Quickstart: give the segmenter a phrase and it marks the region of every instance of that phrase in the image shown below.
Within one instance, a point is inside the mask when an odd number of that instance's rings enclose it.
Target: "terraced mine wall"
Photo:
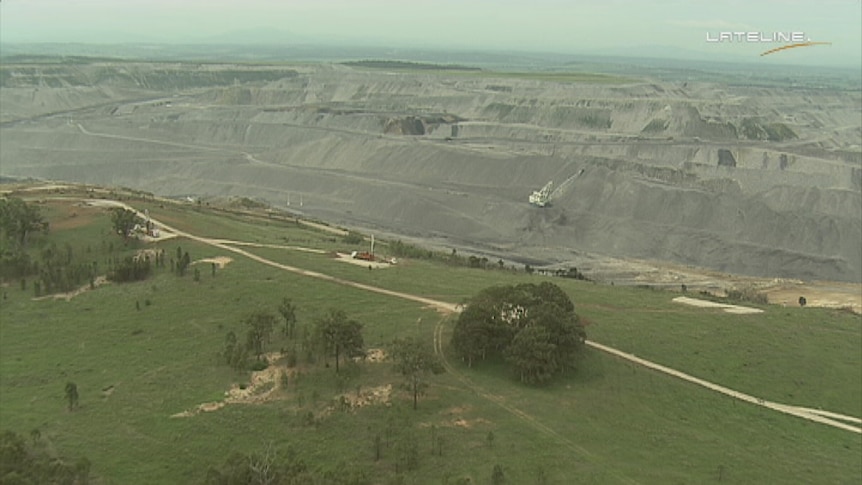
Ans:
[[[793,89],[631,79],[614,82],[568,82],[484,72],[410,72],[342,65],[268,66],[102,63],[69,66],[3,65],[0,77],[0,175],[48,178],[134,187],[165,195],[248,196],[335,222],[523,260],[563,264],[581,253],[663,260],[749,275],[862,282],[862,98],[858,89]],[[550,181],[567,186],[543,209],[528,204],[528,195]]]

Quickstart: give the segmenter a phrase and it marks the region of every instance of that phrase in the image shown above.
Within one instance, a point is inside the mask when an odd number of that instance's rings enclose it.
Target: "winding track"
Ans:
[[[593,341],[586,341],[588,346],[653,370],[675,377],[736,399],[777,411],[789,415],[852,432],[862,435],[862,419],[837,413],[767,401],[690,375]],[[244,256],[257,262],[301,275],[390,296],[417,302],[447,314],[460,312],[460,305],[444,302],[407,293],[390,290],[340,278],[275,262],[248,252],[231,244],[242,245],[246,243],[196,236],[150,218],[153,223],[165,230],[186,238]],[[556,437],[583,456],[588,458],[592,456],[588,451],[576,445],[532,417],[521,411],[506,404],[501,398],[482,392],[469,382],[466,377],[455,371],[445,360],[440,339],[443,321],[441,320],[435,329],[435,351],[441,356],[447,369],[467,386],[503,408],[529,422],[543,433]],[[146,217],[142,212],[122,202],[109,200],[80,199],[84,202],[99,205],[125,208],[136,212],[142,217]]]

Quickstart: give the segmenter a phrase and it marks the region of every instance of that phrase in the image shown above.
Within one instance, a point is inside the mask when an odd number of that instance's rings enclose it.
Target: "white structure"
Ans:
[[[549,181],[541,190],[535,191],[529,196],[529,201],[530,203],[539,207],[545,207],[549,201],[551,192],[553,187],[553,182]]]

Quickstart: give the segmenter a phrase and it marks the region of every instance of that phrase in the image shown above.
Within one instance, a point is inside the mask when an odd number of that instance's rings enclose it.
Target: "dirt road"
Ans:
[[[846,423],[853,423],[862,424],[862,419],[825,411],[771,402],[700,379],[668,367],[658,364],[592,341],[586,341],[589,346],[640,365],[686,381],[740,400],[812,421],[857,433],[862,433],[862,428]]]

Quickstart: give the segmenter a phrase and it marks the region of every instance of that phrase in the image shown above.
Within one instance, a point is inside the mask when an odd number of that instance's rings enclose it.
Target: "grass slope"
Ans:
[[[290,447],[319,470],[361,469],[378,484],[394,480],[401,449],[413,442],[419,449],[419,468],[405,472],[405,483],[488,482],[494,465],[500,464],[511,483],[675,483],[858,483],[862,476],[862,437],[749,405],[590,350],[579,364],[579,370],[542,389],[525,388],[494,362],[469,370],[446,352],[451,371],[435,377],[415,412],[389,364],[360,364],[358,378],[336,380],[333,369],[300,360],[300,375],[266,404],[237,404],[189,418],[171,419],[171,415],[220,398],[232,383],[249,379],[219,363],[216,355],[230,329],[243,336],[240,319],[256,307],[274,311],[281,298],[288,295],[297,304],[301,328],[333,305],[364,323],[367,347],[386,347],[393,337],[416,336],[431,343],[438,321],[446,351],[453,321],[415,303],[284,272],[199,243],[178,239],[159,243],[171,256],[179,244],[195,259],[225,255],[236,259],[212,276],[208,264],[202,267],[200,283],[159,268],[148,282],[100,287],[68,301],[32,300],[32,288],[22,291],[15,283],[5,286],[0,316],[0,426],[26,434],[36,427],[62,456],[88,456],[101,483],[201,483],[209,466],[220,466],[232,452],[252,453],[271,443],[280,450]],[[862,360],[859,316],[823,310],[767,307],[765,314],[737,316],[690,308],[670,302],[672,295],[643,289],[605,287],[583,282],[555,279],[572,297],[579,312],[594,323],[586,329],[592,339],[733,388],[786,403],[813,406],[859,416]],[[378,286],[458,302],[488,285],[540,280],[522,273],[456,268],[411,259],[391,269],[371,270],[334,261],[327,256],[273,248],[244,248],[272,260]],[[157,218],[199,235],[256,242],[349,250],[332,235],[285,222],[219,215],[185,206],[131,201]],[[99,255],[111,240],[120,250],[121,240],[109,234],[108,216],[100,211],[51,202],[44,207],[54,229],[48,238],[73,245],[77,254]],[[392,406],[375,405],[347,412],[328,411],[338,393],[394,384]],[[62,388],[70,379],[79,386],[81,409],[66,412]],[[382,460],[375,462],[373,443],[378,434],[383,440]],[[442,456],[431,453],[434,435],[443,438]],[[291,343],[277,336],[268,347],[274,351]]]

